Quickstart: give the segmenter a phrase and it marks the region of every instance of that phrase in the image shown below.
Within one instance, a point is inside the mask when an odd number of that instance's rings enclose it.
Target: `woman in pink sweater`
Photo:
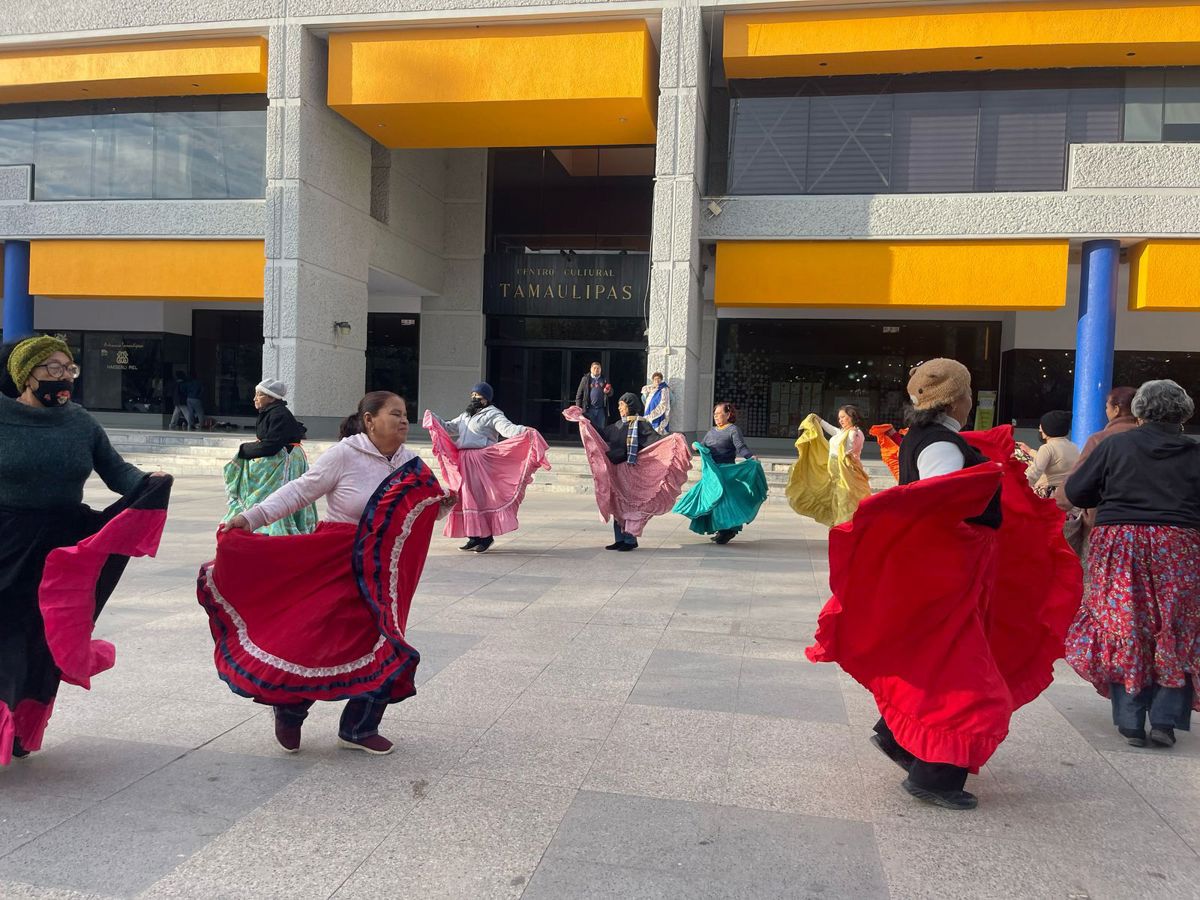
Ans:
[[[377,731],[387,705],[411,697],[418,655],[403,639],[408,610],[426,555],[434,520],[444,517],[458,500],[454,494],[444,492],[427,466],[404,444],[409,428],[405,400],[389,392],[373,392],[362,398],[357,411],[341,424],[341,439],[303,475],[220,527],[217,559],[200,570],[199,600],[210,616],[218,673],[234,692],[275,707],[275,737],[285,752],[299,751],[302,725],[314,701],[348,699],[339,728],[339,746],[378,755],[390,753],[394,745]],[[252,532],[323,498],[328,509],[315,534],[271,537]]]

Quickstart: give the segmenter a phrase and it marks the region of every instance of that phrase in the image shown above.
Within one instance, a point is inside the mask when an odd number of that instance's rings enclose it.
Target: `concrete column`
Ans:
[[[3,298],[3,336],[5,343],[25,338],[33,334],[34,322],[34,302],[29,290],[29,261],[30,247],[27,241],[7,240],[4,245]]]
[[[420,394],[421,406],[446,414],[460,409],[472,385],[484,377],[483,261],[486,237],[486,197],[487,150],[446,150],[443,249],[445,271],[442,294],[422,299],[420,347]]]
[[[707,145],[705,38],[700,8],[689,0],[683,0],[680,6],[664,8],[662,22],[659,111],[654,199],[649,312],[648,372],[662,371],[672,387],[672,430],[693,432],[707,423],[707,409],[711,401],[711,386],[704,392],[700,371],[702,347],[702,270],[699,240],[700,200]]]
[[[1106,425],[1105,398],[1111,389],[1116,330],[1117,287],[1120,263],[1120,243],[1115,240],[1096,240],[1083,243],[1082,249],[1080,295],[1077,327],[1073,411],[1071,439],[1079,446],[1093,433],[1102,429]]]
[[[315,436],[327,435],[336,421],[354,411],[364,390],[369,260],[373,236],[370,203],[372,154],[369,138],[326,106],[327,50],[325,42],[297,24],[272,26],[269,47],[266,272],[264,303],[264,373],[289,385],[293,407]],[[349,331],[335,329],[335,322],[348,323]]]

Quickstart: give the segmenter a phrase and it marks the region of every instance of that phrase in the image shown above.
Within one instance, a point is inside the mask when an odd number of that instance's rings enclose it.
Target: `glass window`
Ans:
[[[710,155],[709,193],[791,194],[1064,190],[1069,144],[1148,140],[1200,141],[1200,68],[1127,70],[1110,69],[971,72],[831,78],[733,80],[726,85],[714,72],[711,104],[723,114],[712,118],[713,151]]]
[[[368,313],[366,356],[367,371],[366,383],[368,391],[387,390],[397,393],[406,399],[410,421],[419,423],[421,414],[418,395],[419,369],[419,316],[415,314]]]
[[[82,337],[82,354],[77,358],[82,371],[78,391],[81,404],[91,410],[148,413],[161,413],[164,407],[163,334],[107,332],[83,332]]]
[[[192,316],[192,360],[194,373],[203,386],[204,394],[202,399],[207,416],[254,416],[256,412],[253,406],[254,389],[262,377],[263,315],[260,310],[194,310]]]
[[[714,401],[732,401],[739,409],[739,422],[749,437],[794,437],[800,421],[812,411],[833,422],[839,405],[857,404],[870,423],[901,423],[907,398],[906,387],[910,368],[925,359],[946,356],[960,360],[971,369],[974,390],[996,390],[999,378],[999,322],[935,322],[844,320],[719,320]]]
[[[266,98],[257,94],[226,97],[196,97],[43,103],[0,107],[0,165],[34,165],[34,199],[40,201],[102,199],[252,199],[265,197]]]

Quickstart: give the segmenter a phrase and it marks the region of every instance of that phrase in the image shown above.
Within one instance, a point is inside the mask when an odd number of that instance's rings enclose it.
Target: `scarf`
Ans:
[[[628,428],[626,440],[627,456],[626,460],[627,464],[636,466],[639,449],[639,434],[638,423],[642,417],[635,415],[624,417],[623,421],[627,423]]]
[[[669,395],[669,390],[667,382],[663,381],[651,393],[646,408],[646,418],[654,429],[660,434],[666,434],[668,430],[667,422],[670,408]]]

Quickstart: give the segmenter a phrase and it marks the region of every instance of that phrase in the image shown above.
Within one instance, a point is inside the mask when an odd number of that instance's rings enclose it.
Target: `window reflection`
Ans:
[[[258,95],[113,100],[0,106],[0,165],[34,165],[34,200],[130,199],[253,199],[265,196],[266,98]]]

